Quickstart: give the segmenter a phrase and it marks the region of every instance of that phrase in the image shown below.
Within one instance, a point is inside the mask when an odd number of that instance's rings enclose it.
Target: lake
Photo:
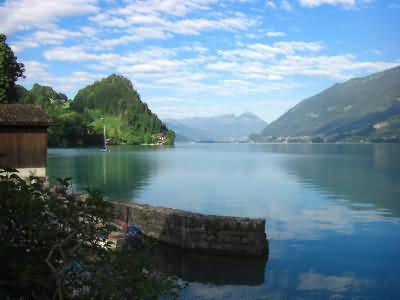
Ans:
[[[161,266],[191,283],[182,292],[179,299],[391,299],[399,299],[400,291],[400,144],[178,144],[169,148],[118,146],[111,146],[111,152],[104,153],[96,149],[49,149],[48,174],[49,178],[72,176],[73,190],[82,190],[87,186],[99,188],[107,195],[118,200],[164,206],[208,214],[265,218],[270,251],[268,259],[216,257],[186,253],[176,253],[177,249],[165,249]]]

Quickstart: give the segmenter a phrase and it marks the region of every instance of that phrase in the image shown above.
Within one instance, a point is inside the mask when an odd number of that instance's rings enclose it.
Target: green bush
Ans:
[[[30,177],[30,185],[17,176],[14,169],[0,169],[0,257],[2,257],[2,270],[0,274],[0,299],[157,299],[162,295],[172,293],[177,286],[175,280],[152,270],[152,259],[148,246],[139,253],[124,248],[111,251],[106,238],[111,229],[108,224],[113,219],[112,204],[104,200],[100,192],[89,190],[89,196],[85,201],[64,193],[51,193],[40,185],[38,178]],[[68,179],[59,181],[65,189],[68,184]],[[95,226],[101,223],[105,226]]]

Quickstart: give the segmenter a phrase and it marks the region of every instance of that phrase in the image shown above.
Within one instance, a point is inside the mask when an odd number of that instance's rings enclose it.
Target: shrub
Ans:
[[[160,295],[173,293],[177,287],[175,279],[153,271],[149,247],[145,247],[140,253],[124,248],[111,251],[106,238],[111,229],[108,223],[113,219],[112,204],[104,199],[100,192],[89,190],[89,197],[85,200],[70,196],[64,192],[54,194],[42,187],[38,178],[30,177],[30,185],[17,176],[15,169],[0,169],[0,257],[2,257],[2,270],[0,274],[0,299],[7,299],[158,299]],[[64,191],[70,179],[60,180]],[[101,223],[105,226],[95,226]]]

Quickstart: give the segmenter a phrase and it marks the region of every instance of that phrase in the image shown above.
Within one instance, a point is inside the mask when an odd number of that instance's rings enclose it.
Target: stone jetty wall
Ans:
[[[265,219],[257,219],[223,216],[204,215],[168,208],[147,205],[127,203],[112,201],[114,205],[116,217],[130,225],[137,225],[142,231],[146,235],[160,241],[187,249],[236,255],[259,256],[267,255],[268,249],[265,231]]]

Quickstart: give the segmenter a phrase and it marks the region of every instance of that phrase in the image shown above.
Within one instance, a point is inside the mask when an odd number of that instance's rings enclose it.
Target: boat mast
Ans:
[[[106,148],[106,128],[104,123],[104,131],[103,129],[104,135],[104,148]]]
[[[103,140],[104,144],[104,149],[106,149],[106,133],[105,120],[104,116],[100,116],[100,118],[103,122],[103,136],[104,142]]]

